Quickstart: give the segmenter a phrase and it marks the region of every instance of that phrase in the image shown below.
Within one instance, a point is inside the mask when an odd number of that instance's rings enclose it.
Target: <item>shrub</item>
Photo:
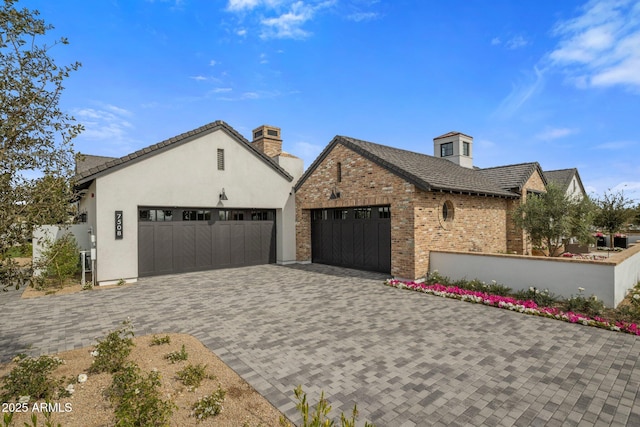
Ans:
[[[122,322],[122,326],[114,331],[109,332],[103,340],[98,340],[95,352],[95,357],[94,362],[89,371],[95,373],[99,373],[104,372],[113,373],[122,369],[126,360],[130,353],[134,344],[132,338],[134,335],[132,326],[129,320]]]
[[[183,344],[180,351],[174,351],[169,353],[164,356],[165,359],[169,360],[172,364],[181,361],[187,360],[188,356],[188,353],[186,352],[185,345]]]
[[[206,365],[199,364],[193,365],[190,363],[176,374],[178,379],[186,386],[192,390],[199,387],[204,379],[215,379],[215,376],[206,373]]]
[[[442,275],[436,270],[432,271],[434,272],[427,273],[426,277],[425,278],[425,283],[430,284],[428,285],[439,284],[449,286],[453,283],[450,278],[447,277]]]
[[[192,405],[192,411],[191,416],[195,417],[198,423],[199,422],[205,419],[219,414],[223,409],[223,404],[226,393],[219,385],[218,389],[211,394],[200,399]]]
[[[14,399],[18,400],[22,396],[29,396],[30,399],[50,399],[66,395],[66,392],[63,386],[64,379],[54,379],[50,376],[54,370],[64,362],[60,359],[45,355],[35,358],[28,357],[24,355],[18,355],[14,360],[17,364],[10,373],[4,376],[2,384],[3,391],[0,398],[4,403]]]
[[[564,304],[567,311],[583,314],[593,317],[601,315],[605,308],[604,303],[597,299],[596,295],[591,295],[588,299],[583,296],[584,289],[579,287],[579,294],[576,296],[572,296],[564,301]]]
[[[163,336],[165,337],[161,337],[154,335],[153,335],[150,345],[150,346],[154,346],[166,344],[170,344],[170,336],[168,335]]]
[[[530,287],[529,289],[525,290],[520,290],[514,293],[514,297],[519,300],[524,300],[522,301],[530,300],[534,301],[538,306],[543,307],[551,307],[557,302],[558,298],[552,293],[548,289],[540,290],[534,287]]]
[[[494,279],[490,283],[486,283],[477,279],[471,280],[462,279],[454,282],[451,284],[463,289],[487,293],[492,295],[507,296],[512,293],[512,289],[506,286],[498,284]]]
[[[115,408],[115,415],[116,421],[115,426],[119,427],[168,426],[175,406],[171,401],[165,401],[161,399],[161,393],[159,389],[161,384],[159,374],[153,371],[143,376],[139,367],[133,363],[127,363],[118,372],[114,373],[112,383],[107,392],[108,396]]]
[[[27,267],[21,267],[14,259],[8,258],[3,260],[0,256],[0,288],[6,292],[12,286],[17,290],[19,290],[21,286],[28,285],[32,283],[33,270],[32,270],[31,266]]]
[[[295,407],[300,411],[303,422],[300,427],[333,427],[335,422],[327,417],[332,409],[324,395],[322,391],[319,401],[315,407],[315,411],[310,411],[310,406],[307,400],[307,396],[300,385],[294,389],[294,393],[298,402]],[[355,423],[358,413],[356,404],[349,419],[342,412],[340,417],[341,423],[341,427],[355,427]],[[291,427],[291,424],[287,422],[285,418],[281,415],[280,422],[281,427]],[[374,427],[374,425],[365,421],[364,427]],[[441,282],[435,282],[441,284]]]
[[[36,267],[43,270],[48,278],[53,278],[59,287],[63,286],[66,279],[71,278],[80,271],[79,254],[79,249],[73,235],[69,233],[54,242],[46,244],[42,254],[41,260],[36,263]]]

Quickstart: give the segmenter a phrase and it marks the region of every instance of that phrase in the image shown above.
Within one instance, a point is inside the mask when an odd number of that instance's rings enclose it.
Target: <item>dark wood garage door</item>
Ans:
[[[312,243],[312,262],[387,273],[391,272],[391,242],[390,209],[387,205],[382,207],[367,207],[313,210],[312,215],[311,233]]]
[[[170,209],[162,208],[139,209],[138,246],[138,276],[146,276],[274,263],[276,259],[275,232],[275,211],[270,210]]]

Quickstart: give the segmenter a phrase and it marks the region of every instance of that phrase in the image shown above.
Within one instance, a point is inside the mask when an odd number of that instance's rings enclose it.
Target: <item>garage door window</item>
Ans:
[[[354,208],[355,214],[355,219],[370,219],[371,217],[371,208],[356,208],[355,210]]]
[[[153,209],[141,209],[139,212],[139,221],[172,221],[173,217],[173,210]]]
[[[183,213],[183,221],[207,221],[211,220],[211,211],[207,210],[184,210]]]

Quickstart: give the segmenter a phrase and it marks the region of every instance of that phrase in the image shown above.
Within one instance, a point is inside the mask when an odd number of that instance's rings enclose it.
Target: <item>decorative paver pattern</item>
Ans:
[[[336,416],[358,404],[360,424],[368,420],[379,426],[547,425],[551,426],[640,425],[640,341],[637,337],[383,286],[383,275],[318,265],[274,266],[270,265],[141,279],[136,286],[22,300],[16,291],[0,294],[0,361],[6,362],[17,353],[44,354],[88,346],[129,316],[138,335],[167,332],[192,333],[295,422],[299,422],[292,388],[301,383],[313,403],[324,389]]]

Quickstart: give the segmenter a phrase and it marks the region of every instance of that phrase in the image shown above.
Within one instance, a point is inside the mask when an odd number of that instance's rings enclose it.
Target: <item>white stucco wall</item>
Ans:
[[[487,282],[494,280],[515,290],[527,289],[531,287],[546,289],[555,294],[566,298],[579,293],[578,288],[585,288],[583,296],[595,295],[610,307],[616,306],[624,297],[626,282],[617,280],[616,262],[597,262],[555,259],[514,255],[472,254],[453,252],[444,252],[430,251],[430,269],[455,280],[464,279],[477,279]],[[640,255],[636,261],[640,264]]]
[[[294,196],[292,188],[296,182],[288,180],[221,129],[203,136],[114,171],[95,180],[95,187],[97,250],[97,282],[105,282],[138,278],[137,238],[138,226],[138,206],[158,207],[237,208],[276,209],[277,245],[277,261],[282,263],[295,260],[295,221],[289,220],[295,216],[293,204]],[[115,210],[123,210],[124,236],[122,240],[115,240]],[[217,168],[217,149],[225,149],[225,170],[220,172]],[[223,188],[229,200],[220,203],[219,195]]]

